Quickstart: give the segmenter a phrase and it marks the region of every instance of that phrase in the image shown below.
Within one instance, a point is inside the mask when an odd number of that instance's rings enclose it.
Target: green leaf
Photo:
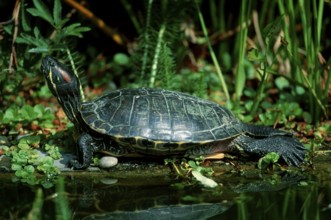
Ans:
[[[290,85],[289,81],[285,78],[283,77],[277,77],[275,80],[276,87],[280,90],[283,90],[284,88],[288,88]]]
[[[24,138],[27,144],[28,143],[30,145],[39,145],[41,139],[39,135],[35,135],[31,136],[28,136],[24,137]]]
[[[21,169],[17,170],[16,169],[15,175],[18,177],[23,177],[24,175],[24,171]]]
[[[82,35],[82,34],[80,33],[88,31],[91,29],[88,27],[79,27],[82,25],[79,23],[75,23],[73,24],[72,24],[68,26],[63,28],[63,30],[62,30],[65,36],[73,36],[80,37],[81,39]]]
[[[203,175],[212,176],[212,175],[214,172],[214,170],[210,167],[204,167],[198,166],[201,168],[200,171]]]
[[[24,170],[28,173],[33,174],[35,170],[35,169],[32,165],[28,165],[24,167]]]
[[[31,26],[29,20],[27,19],[26,12],[25,4],[22,4],[21,14],[22,20],[22,28],[24,32],[28,32],[31,31]]]
[[[41,115],[43,115],[45,111],[45,107],[42,105],[40,104],[38,104],[34,106],[33,109],[33,110],[36,114],[37,119],[38,118],[43,116]]]
[[[275,163],[279,160],[280,156],[280,155],[274,152],[271,152],[269,153],[263,157],[259,159],[258,163],[258,167],[260,170],[264,169],[270,165],[270,164],[274,164]]]
[[[55,28],[59,30],[63,30],[62,29],[69,20],[70,22],[70,19],[68,18],[64,18],[60,20],[59,19],[58,23]],[[56,35],[56,38],[63,39],[63,36]]]
[[[190,160],[189,162],[188,160],[188,164],[193,168],[196,168],[197,166],[195,162],[195,161]]]
[[[43,85],[38,92],[38,96],[44,98],[49,98],[53,96],[49,89],[47,85]]]
[[[49,53],[50,51],[51,50],[47,47],[48,48],[33,48],[28,50],[29,53]]]
[[[11,169],[15,171],[23,169],[22,168],[22,166],[18,164],[14,163],[12,163],[11,168]]]
[[[18,155],[20,158],[21,159],[25,161],[29,158],[30,154],[29,149],[23,149],[19,151],[18,154]]]
[[[254,48],[248,50],[247,58],[250,62],[251,61],[261,62],[265,60],[265,58],[262,52]]]
[[[29,150],[30,148],[29,144],[28,143],[26,138],[22,138],[22,140],[21,138],[17,146],[22,150]]]
[[[3,116],[3,120],[2,122],[7,124],[8,123],[12,122],[13,121],[17,121],[18,119],[18,113],[17,109],[13,107],[14,108],[9,108],[6,110],[4,115]]]
[[[33,31],[34,32],[34,36],[36,39],[40,39],[41,37],[40,31],[38,27],[35,27]]]
[[[300,86],[296,86],[295,89],[296,93],[299,95],[304,95],[306,92],[304,88]]]
[[[26,120],[30,120],[36,118],[36,115],[34,111],[32,106],[28,105],[26,105],[22,107],[21,111],[21,115],[22,119]]]
[[[32,36],[22,33],[18,38],[17,36],[16,43],[21,43],[29,45],[35,45],[35,38],[32,37]]]
[[[303,112],[303,115],[302,115],[305,121],[306,122],[310,124],[311,122],[312,124],[312,118],[311,114],[307,112]]]
[[[278,36],[278,35],[282,28],[283,20],[284,15],[281,15],[281,16],[275,19],[270,23],[266,26],[265,27],[262,31],[262,35],[266,44],[267,47],[272,46],[273,46]]]
[[[34,30],[34,35],[36,36],[31,36],[27,34],[22,33],[18,38],[17,36],[16,42],[18,43],[22,43],[24,44],[36,46],[38,48],[49,48],[49,42],[40,35],[40,32],[38,27],[35,27]]]
[[[19,151],[22,152],[14,156],[16,157],[12,158],[14,159],[12,160],[18,164],[22,165],[26,165],[27,163],[28,154],[25,153],[27,152]]]
[[[33,0],[33,1],[35,8],[31,8],[27,9],[28,12],[34,16],[43,18],[45,20],[51,24],[53,25],[54,23],[52,16],[49,9],[47,7],[43,2],[44,1],[38,0]]]
[[[53,15],[54,19],[54,23],[57,28],[60,28],[59,25],[61,21],[61,14],[62,8],[61,1],[59,0],[55,0],[54,2]]]
[[[44,120],[46,120],[41,123],[49,122],[52,123],[52,122],[54,119],[54,114],[49,110],[45,108],[46,107],[40,104],[38,104],[33,107],[33,110],[35,113],[36,118],[39,119],[39,122],[41,121],[40,119]]]
[[[128,65],[129,61],[129,59],[127,55],[123,53],[118,53],[114,55],[114,62],[115,62],[120,65]]]
[[[249,111],[251,110],[253,105],[253,101],[249,100],[247,101],[246,101],[245,105],[245,109]]]
[[[46,156],[39,161],[39,165],[37,166],[37,170],[44,173],[49,176],[52,176],[60,174],[60,172],[58,168],[54,166],[54,161],[51,157],[47,156]]]
[[[53,145],[46,144],[45,147],[45,149],[50,156],[51,158],[55,159],[59,159],[61,158],[61,154],[58,147],[57,147]]]

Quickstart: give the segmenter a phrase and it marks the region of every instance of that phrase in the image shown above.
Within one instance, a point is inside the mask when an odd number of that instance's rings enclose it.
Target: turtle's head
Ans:
[[[54,96],[58,97],[68,93],[69,92],[73,92],[78,94],[79,96],[80,88],[80,84],[79,80],[75,74],[67,67],[63,64],[57,61],[57,60],[50,56],[46,56],[42,61],[41,69],[44,75],[47,82],[49,88],[53,94]]]
[[[79,127],[79,123],[77,119],[78,114],[79,110],[79,106],[82,100],[80,90],[80,82],[77,76],[67,67],[63,64],[59,62],[51,56],[46,56],[42,61],[41,70],[44,75],[49,88],[53,95],[56,96],[63,109],[70,120],[74,123],[76,127]]]

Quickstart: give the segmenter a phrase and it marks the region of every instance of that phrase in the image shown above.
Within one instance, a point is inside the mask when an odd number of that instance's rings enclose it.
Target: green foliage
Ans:
[[[214,64],[216,69],[216,72],[220,80],[222,87],[223,90],[225,94],[228,105],[232,104],[231,103],[230,96],[228,90],[228,88],[225,82],[224,77],[219,64],[217,60],[216,56],[209,40],[206,26],[201,12],[197,0],[195,0],[195,3],[199,17],[199,18],[202,28],[204,34],[208,47],[210,53]]]
[[[37,149],[40,147],[41,141],[41,136],[37,136],[26,136],[22,138],[18,141],[17,145],[12,147],[4,146],[3,148],[6,155],[12,158],[11,164],[12,162],[11,170],[15,171],[15,175],[21,182],[25,182],[32,185],[39,184],[49,187],[50,181],[59,174],[59,170],[54,165],[54,159],[59,159],[60,155],[57,147],[46,145],[46,151],[50,155],[41,157]],[[37,173],[45,174],[44,178],[38,178]]]
[[[330,19],[325,15],[324,8],[331,6],[323,1],[300,0],[297,5],[290,1],[266,1],[261,5],[253,1],[243,1],[239,10],[230,12],[233,19],[228,20],[225,1],[211,1],[204,3],[197,1],[146,1],[146,6],[144,28],[137,22],[141,20],[139,12],[135,13],[126,0],[122,2],[129,13],[130,17],[140,36],[136,50],[132,57],[120,52],[109,59],[94,59],[90,62],[89,71],[93,79],[92,83],[94,87],[105,86],[111,90],[119,87],[161,87],[186,92],[225,103],[245,121],[256,122],[267,125],[280,125],[289,129],[296,129],[298,121],[316,124],[330,116],[327,107],[329,90],[331,82],[330,59],[323,60],[324,50],[330,42],[323,27],[330,23]],[[0,120],[1,138],[10,135],[32,133],[40,133],[40,128],[47,128],[54,134],[54,114],[42,105],[37,104],[40,98],[49,98],[51,95],[39,71],[42,54],[47,53],[70,63],[76,74],[84,59],[82,55],[75,52],[78,41],[89,28],[81,25],[79,21],[62,16],[64,11],[60,0],[50,1],[34,0],[22,5],[18,33],[16,39],[14,23],[4,24],[0,48],[0,88]],[[314,142],[313,146],[319,146],[328,132],[320,131],[321,126],[306,126],[300,131],[308,136],[313,129]],[[45,145],[54,159],[59,155],[53,139]],[[50,159],[45,159],[39,171],[52,173]],[[15,137],[9,136],[2,144],[6,146],[15,146]],[[12,39],[16,49],[17,64],[11,61],[12,49]],[[36,172],[38,166],[27,166],[22,173]],[[188,31],[195,40],[189,40],[186,35]],[[302,30],[297,28],[298,23],[302,24]],[[193,61],[186,66],[187,60]],[[233,97],[235,102],[229,102]]]
[[[278,103],[272,105],[271,103],[267,102],[265,102],[261,103],[261,107],[265,110],[264,113],[259,114],[260,123],[263,124],[271,126],[275,124],[276,123],[283,125],[284,125],[289,128],[291,128],[295,123],[296,125],[295,120],[298,119],[303,119],[304,116],[308,123],[309,122],[310,122],[309,114],[301,109],[298,103],[294,102],[286,102],[280,101],[282,102],[276,102]]]
[[[239,24],[240,30],[236,40],[236,44],[238,49],[238,67],[235,76],[235,97],[237,101],[241,98],[245,85],[246,80],[245,65],[245,56],[246,42],[248,35],[248,27],[247,23],[250,17],[251,17],[252,9],[252,1],[242,1],[240,9],[240,15]]]
[[[33,97],[36,98],[49,98],[53,97],[53,96],[48,87],[47,84],[44,85],[39,88],[41,89],[32,94]]]
[[[316,127],[315,127],[311,125],[307,125],[305,126],[301,129],[303,134],[308,137],[311,137],[308,142],[308,143],[306,147],[311,150],[315,150],[324,149],[324,145],[327,152],[331,146],[330,144],[328,144],[327,140],[330,136],[331,132],[331,124],[327,122],[325,122]],[[318,154],[320,152],[318,151],[312,151],[313,154],[314,152]],[[325,154],[324,150],[321,150],[320,153]]]
[[[186,161],[185,159],[182,160],[181,167],[182,171],[186,171],[185,172],[194,170],[199,172],[204,175],[211,176],[214,172],[212,168],[211,167],[207,167],[203,165],[204,159],[204,157],[200,156],[202,157],[195,158],[195,160],[190,160]]]
[[[46,143],[48,144],[45,144],[44,148],[48,154],[49,154],[51,158],[56,159],[60,159],[61,157],[61,153],[59,152],[59,148],[53,145]]]
[[[148,1],[146,8],[146,21],[144,29],[139,38],[138,48],[133,57],[134,63],[137,63],[137,68],[135,70],[136,75],[141,77],[137,78],[139,86],[158,87],[162,87],[176,89],[171,87],[173,82],[172,78],[175,74],[175,54],[171,51],[177,50],[180,46],[179,41],[182,37],[179,31],[180,29],[180,23],[185,17],[185,16],[190,9],[190,1],[177,1],[169,0],[164,2],[152,1]]]
[[[0,85],[5,89],[0,91],[3,100],[2,105],[4,106],[8,103],[7,98],[10,95],[16,95],[22,89],[21,85],[26,78],[33,79],[39,74],[41,53],[51,54],[53,51],[57,51],[57,55],[63,55],[75,47],[73,39],[79,37],[81,38],[83,33],[90,29],[87,27],[83,27],[78,23],[69,24],[69,18],[62,18],[62,8],[60,0],[54,0],[53,13],[43,1],[39,0],[33,0],[33,7],[28,8],[26,9],[23,5],[20,23],[22,30],[15,39],[15,43],[17,43],[17,50],[15,55],[19,58],[17,66],[13,66],[9,58],[12,51],[12,47],[0,46],[0,55],[2,58],[1,65],[6,66],[11,66],[10,70],[2,67],[0,77]],[[7,33],[5,41],[13,34],[14,26],[9,25],[5,27]],[[46,22],[49,26],[43,24],[43,30],[40,25],[33,26],[32,28],[31,21]],[[28,83],[34,83],[36,86],[36,82],[32,81]],[[37,85],[42,82],[41,79]],[[50,33],[50,37],[46,35]],[[11,44],[3,44],[7,46]]]
[[[54,166],[54,159],[52,157],[48,156],[47,156],[45,157],[44,157],[37,162],[39,162],[37,168],[39,172],[46,174],[47,177],[51,179],[52,178],[58,175],[60,172],[58,168]]]
[[[18,43],[24,43],[28,45],[35,46],[28,51],[31,52],[47,52],[49,53],[53,50],[67,50],[69,42],[69,37],[77,37],[81,38],[83,33],[91,29],[87,27],[82,27],[80,23],[67,24],[70,20],[67,18],[62,18],[62,6],[60,0],[55,0],[53,8],[53,15],[47,6],[40,0],[33,0],[35,8],[28,8],[27,11],[35,17],[38,17],[44,20],[53,27],[56,33],[51,41],[44,37],[40,36],[40,30],[38,27],[34,27],[34,35],[28,35],[24,34],[18,39]],[[27,30],[32,29],[27,24],[24,28]]]
[[[14,105],[6,109],[6,110],[3,114],[0,114],[0,120],[2,121],[2,125],[0,125],[0,128],[4,126],[7,126],[11,127],[11,133],[17,133],[16,126],[21,125],[24,127],[28,127],[33,125],[38,126],[45,128],[51,128],[55,125],[53,125],[54,115],[49,109],[45,108],[45,106],[38,104],[34,106],[28,105],[24,105],[23,107],[19,108],[18,106]]]
[[[233,21],[238,28],[234,44],[229,40],[222,41],[213,47],[218,47],[218,57],[224,69],[236,67],[234,84],[231,77],[227,86],[234,91],[233,96],[237,102],[233,106],[237,107],[242,100],[246,102],[245,91],[252,80],[258,80],[258,85],[251,88],[257,90],[252,102],[249,113],[252,119],[260,110],[260,104],[269,98],[268,90],[275,87],[279,89],[277,93],[281,95],[284,91],[281,86],[280,77],[285,78],[288,84],[284,85],[306,113],[304,117],[307,122],[316,124],[322,119],[328,118],[327,103],[327,91],[330,87],[331,77],[330,70],[325,69],[330,61],[328,57],[321,57],[325,54],[321,51],[330,43],[326,35],[325,25],[330,23],[330,19],[325,14],[326,1],[313,1],[303,0],[296,4],[292,1],[265,2],[261,5],[253,1],[243,1],[238,16],[238,20]],[[218,35],[217,30],[221,30],[221,34],[233,31],[233,23],[228,22],[224,1],[214,2],[210,1],[210,7],[211,25],[210,29],[214,31],[210,35]],[[298,32],[297,23],[303,24],[303,30]],[[269,10],[278,7],[280,12],[277,16],[277,10]],[[232,59],[239,62],[231,64]],[[254,12],[255,7],[259,9]]]
[[[36,136],[30,135],[18,138],[11,137],[19,134],[34,133],[41,133],[40,129],[46,129],[51,132],[55,133],[54,114],[50,109],[41,104],[31,105],[27,99],[50,98],[51,94],[45,84],[40,73],[40,60],[43,53],[51,54],[55,52],[57,56],[68,56],[75,72],[81,59],[76,53],[73,54],[69,51],[74,50],[76,45],[74,39],[78,38],[82,38],[84,32],[88,31],[90,28],[81,26],[79,22],[71,23],[68,17],[62,17],[62,5],[60,0],[53,1],[53,5],[50,8],[45,1],[39,0],[33,0],[27,9],[24,3],[22,6],[19,23],[19,31],[17,37],[13,38],[16,48],[16,54],[12,54],[12,48],[5,46],[11,44],[1,44],[0,48],[1,66],[12,66],[8,69],[2,68],[0,74],[0,85],[3,89],[0,92],[0,107],[3,111],[0,111],[1,131],[6,131],[9,127],[9,132],[0,135],[10,135],[2,145],[7,155],[12,158],[12,167],[18,180],[31,184],[41,184],[48,188],[52,185],[51,180],[59,174],[59,170],[54,165],[54,160],[60,158],[59,148],[51,142],[43,143],[45,136],[37,135]],[[10,24],[4,27],[6,33],[4,41],[14,35],[15,27]],[[44,143],[47,155],[40,157],[40,150]],[[11,54],[18,58],[17,65],[13,64],[10,58]],[[21,96],[30,91],[31,96]],[[44,175],[39,179],[40,173]]]
[[[309,100],[308,98],[309,107],[308,111],[311,118],[311,122],[317,123],[322,116],[327,117],[327,113],[325,107],[326,96],[325,89],[327,90],[328,86],[323,88],[320,85],[321,80],[327,83],[324,85],[328,85],[331,83],[326,79],[331,77],[329,76],[323,79],[323,76],[319,74],[324,71],[318,58],[318,52],[315,50],[320,48],[319,42],[314,42],[312,34],[310,31],[312,23],[317,22],[312,26],[316,27],[316,34],[321,36],[321,27],[317,20],[313,20],[310,11],[305,11],[310,7],[310,3],[307,1],[300,1],[300,4],[306,4],[304,8],[300,8],[300,18],[304,26],[304,48],[307,53],[303,60],[298,57],[297,46],[300,38],[293,30],[289,32],[287,26],[294,27],[295,25],[290,17],[289,24],[285,22],[284,16],[271,23],[272,27],[268,29],[269,25],[265,28],[266,32],[274,33],[274,30],[284,30],[285,36],[281,42],[280,48],[278,53],[274,54],[274,56],[278,55],[290,59],[293,70],[290,77],[286,79],[292,79],[289,88],[296,92],[301,91],[297,89],[305,90],[305,94],[308,94]],[[280,0],[279,3],[281,9],[281,13],[287,14],[293,17],[293,6],[291,2],[283,6]],[[323,1],[320,1],[319,9],[316,5],[313,7],[318,8],[316,16],[319,21],[323,15]],[[306,72],[310,73],[310,79],[306,77]],[[306,62],[308,62],[307,68],[302,68]],[[272,54],[270,49],[268,55]],[[308,100],[306,95],[304,101]],[[267,41],[270,38],[266,38]],[[316,2],[312,3],[316,4]]]
[[[267,170],[265,169],[269,168],[273,166],[277,163],[280,157],[277,153],[271,152],[259,159],[258,164],[258,168],[261,170]]]
[[[97,59],[90,63],[88,71],[92,79],[93,77],[92,86],[95,88],[105,87],[110,90],[117,89],[117,85],[113,82],[117,80],[115,79],[120,79],[119,87],[126,86],[133,80],[134,76],[131,72],[132,72],[132,61],[129,56],[123,53],[116,53],[109,62],[107,59]],[[124,73],[127,73],[126,77],[122,77]],[[100,78],[100,72],[104,75]]]
[[[218,185],[215,181],[210,178],[214,172],[212,168],[203,165],[204,159],[202,156],[193,160],[187,160],[184,158],[182,159],[180,164],[179,167],[175,164],[178,162],[176,159],[165,159],[164,161],[166,165],[169,164],[175,169],[176,173],[179,177],[186,178],[190,175],[192,175],[195,179],[196,180],[205,187],[213,188],[217,186]],[[176,186],[179,187],[179,185]]]

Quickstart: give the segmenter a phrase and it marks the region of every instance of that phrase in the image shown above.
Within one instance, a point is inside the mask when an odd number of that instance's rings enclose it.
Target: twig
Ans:
[[[16,0],[16,2],[13,10],[12,17],[10,20],[2,22],[0,22],[0,27],[2,30],[2,26],[9,24],[13,22],[14,22],[14,30],[12,39],[11,52],[9,65],[8,70],[9,68],[9,72],[11,72],[15,69],[17,69],[18,65],[17,61],[15,44],[18,32],[18,25],[19,21],[18,20],[21,2],[21,0]]]
[[[64,0],[65,2],[71,6],[76,9],[80,12],[86,17],[91,20],[91,22],[99,28],[107,35],[111,37],[117,44],[121,45],[125,45],[126,39],[122,36],[116,31],[114,30],[110,27],[101,19],[96,16],[89,10],[79,3],[74,0]]]
[[[218,31],[214,33],[210,36],[210,40],[212,44],[216,44],[217,42],[222,41],[234,36],[236,34],[243,28],[249,27],[251,25],[252,21],[250,19],[246,21],[241,25],[239,25],[233,29],[229,30],[225,32],[221,31]]]

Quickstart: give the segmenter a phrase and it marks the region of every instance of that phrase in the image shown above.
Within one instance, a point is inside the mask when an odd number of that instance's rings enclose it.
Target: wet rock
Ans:
[[[76,156],[72,154],[68,153],[62,153],[61,156],[61,158],[57,160],[54,160],[54,166],[60,169],[60,171],[69,171],[73,170],[69,167],[69,162],[74,159],[76,159]]]
[[[74,154],[68,153],[62,153],[61,156],[61,158],[57,160],[54,160],[54,166],[58,168],[61,171],[69,171],[72,169],[68,166],[70,161],[71,160],[76,159],[76,156]],[[39,158],[47,157],[49,155],[46,152],[39,150],[38,149]]]
[[[102,168],[109,168],[117,165],[118,161],[119,160],[115,157],[107,156],[103,157],[102,157],[99,162],[99,167]]]
[[[11,169],[11,158],[4,155],[1,155],[0,158],[0,172],[9,172]]]

